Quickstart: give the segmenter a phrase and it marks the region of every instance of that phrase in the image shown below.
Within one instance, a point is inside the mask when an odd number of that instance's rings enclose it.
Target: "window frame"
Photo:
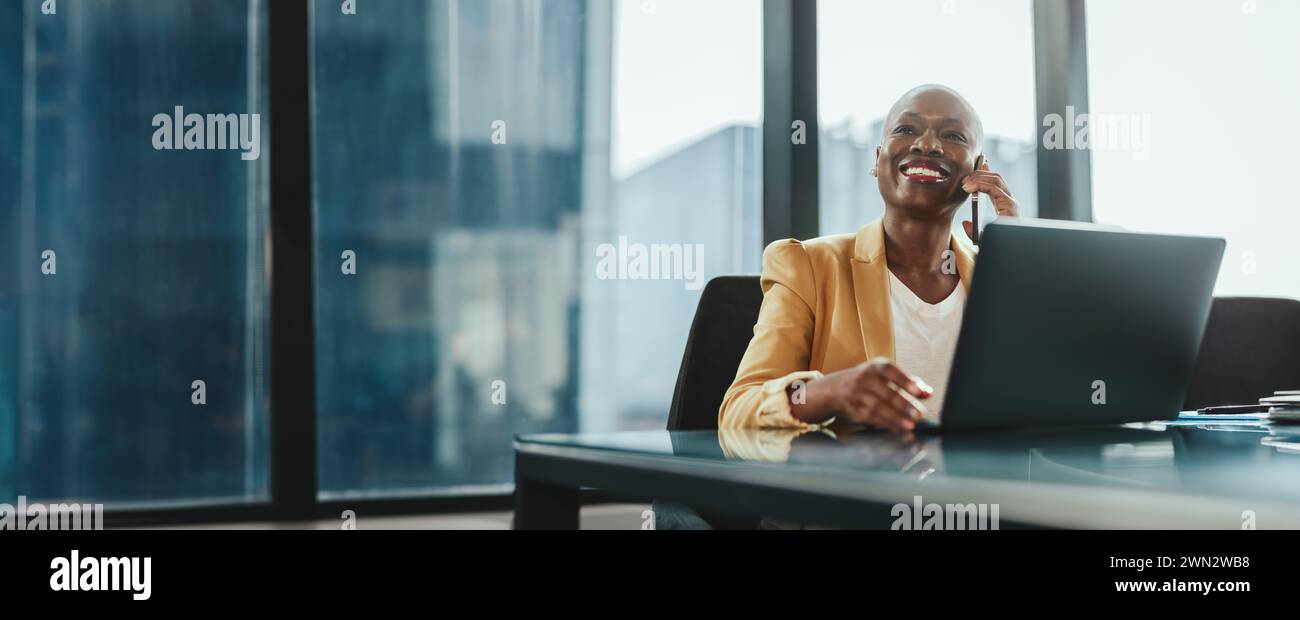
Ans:
[[[320,499],[318,492],[315,353],[314,240],[310,48],[311,0],[267,2],[270,111],[269,149],[271,262],[274,275],[270,280],[270,484],[268,501],[244,504],[197,504],[151,508],[109,509],[105,515],[108,527],[167,525],[245,521],[294,521],[338,519],[346,509],[363,516],[430,514],[511,509],[514,493],[414,495],[407,497]],[[762,172],[763,239],[767,242],[788,237],[807,238],[818,236],[819,203],[817,34],[817,0],[764,0]],[[1033,5],[1036,109],[1038,118],[1069,105],[1086,112],[1088,106],[1085,0],[1035,0]],[[1036,148],[1040,218],[1086,221],[1092,220],[1090,154],[1085,150],[1045,150]],[[583,504],[648,500],[584,489]],[[807,142],[796,146],[790,139],[793,122],[804,121]]]

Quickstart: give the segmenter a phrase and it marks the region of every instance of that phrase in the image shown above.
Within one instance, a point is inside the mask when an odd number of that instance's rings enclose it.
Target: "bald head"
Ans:
[[[873,168],[887,210],[916,217],[945,218],[950,221],[954,212],[968,197],[962,182],[973,173],[982,150],[983,131],[981,122],[971,105],[955,91],[945,86],[928,84],[908,90],[889,111]]]
[[[900,116],[908,114],[952,119],[969,127],[972,134],[972,145],[978,150],[982,144],[983,134],[982,122],[972,106],[956,91],[946,86],[938,84],[924,84],[905,92],[891,108],[885,120],[886,133],[897,122]]]

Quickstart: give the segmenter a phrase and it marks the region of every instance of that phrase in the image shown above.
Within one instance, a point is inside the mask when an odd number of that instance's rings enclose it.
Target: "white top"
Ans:
[[[895,363],[904,371],[921,378],[934,389],[933,395],[924,401],[928,419],[938,423],[944,399],[952,360],[960,328],[965,300],[964,287],[960,282],[948,297],[936,304],[929,304],[921,299],[890,271],[889,276],[889,289],[891,316],[895,346]]]

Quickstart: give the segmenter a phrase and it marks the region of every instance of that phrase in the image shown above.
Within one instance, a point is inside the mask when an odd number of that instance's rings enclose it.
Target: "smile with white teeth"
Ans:
[[[919,167],[912,167],[904,170],[904,173],[910,176],[919,175],[937,178],[942,178],[942,173],[934,169]]]

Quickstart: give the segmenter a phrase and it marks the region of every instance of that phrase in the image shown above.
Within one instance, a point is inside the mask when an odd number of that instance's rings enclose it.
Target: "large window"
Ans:
[[[1092,146],[1092,188],[1094,220],[1142,230],[1226,237],[1227,246],[1215,293],[1300,296],[1300,272],[1294,250],[1300,215],[1289,185],[1294,176],[1286,149],[1300,142],[1300,126],[1291,118],[1300,105],[1300,41],[1294,34],[1300,23],[1300,4],[1284,0],[1240,2],[1215,0],[1127,2],[1116,0],[1088,0],[1087,18],[1090,106],[1093,120],[1108,123],[1107,142]],[[1159,31],[1159,45],[1150,41],[1152,31]]]
[[[264,499],[267,493],[266,206],[266,125],[252,127],[265,111],[264,8],[257,0],[121,1],[58,2],[56,14],[43,14],[40,2],[3,2],[0,12],[0,236],[0,502],[72,500],[105,502],[114,508],[144,503],[247,502]],[[203,117],[194,132],[186,129],[193,113]],[[238,148],[244,136],[261,151]]]
[[[0,145],[0,351],[0,503],[10,499],[106,501],[114,508],[215,502],[294,510],[300,501],[270,495],[270,246],[290,256],[309,219],[304,210],[269,229],[269,160],[294,161],[306,143],[272,150],[270,112],[281,107],[284,137],[311,123],[313,261],[277,265],[283,283],[315,278],[315,297],[281,307],[276,326],[314,316],[315,374],[276,393],[290,403],[308,383],[316,389],[316,434],[276,433],[287,483],[315,440],[319,499],[505,492],[512,480],[514,434],[544,431],[609,431],[663,428],[699,292],[712,276],[761,269],[763,99],[790,96],[775,84],[819,85],[821,234],[853,232],[884,210],[870,169],[886,112],[901,93],[923,83],[943,83],[964,94],[984,120],[986,156],[1007,178],[1026,216],[1037,215],[1037,148],[1085,148],[1091,151],[1094,219],[1135,228],[1225,236],[1230,241],[1218,292],[1295,296],[1300,282],[1287,248],[1300,220],[1264,158],[1300,138],[1284,112],[1300,105],[1300,42],[1287,29],[1300,21],[1294,2],[1088,0],[1089,121],[1066,117],[1072,128],[1093,123],[1091,145],[1048,145],[1036,104],[1032,0],[818,1],[817,70],[783,75],[812,43],[797,19],[788,25],[797,53],[781,59],[763,45],[765,0],[421,0],[374,2],[248,0],[63,0],[51,16],[27,0],[0,4]],[[277,216],[294,214],[296,185],[276,184]],[[292,331],[274,342],[280,371],[297,359]],[[310,89],[278,88],[270,101],[271,76],[310,77]],[[1067,43],[1040,36],[1042,57],[1067,58]],[[768,187],[781,195],[790,178],[771,178]],[[1162,44],[1152,48],[1146,34],[1158,27]],[[764,70],[780,78],[765,92]],[[293,112],[309,100],[310,119]]]
[[[512,436],[523,432],[663,428],[698,290],[714,274],[757,271],[761,247],[759,134],[762,94],[761,1],[440,0],[365,4],[355,15],[343,13],[335,0],[313,2],[318,436],[322,497],[502,488],[512,480]]]
[[[883,205],[874,179],[868,175],[881,140],[884,117],[897,98],[913,87],[928,83],[945,84],[962,94],[979,113],[985,129],[984,151],[993,170],[1004,174],[1024,216],[1037,215],[1037,195],[1033,14],[1030,0],[920,0],[905,2],[863,2],[859,0],[818,0],[818,74],[820,118],[820,227],[823,234],[850,233],[883,213]],[[953,230],[962,235],[960,221],[969,218],[968,209],[955,218]]]

